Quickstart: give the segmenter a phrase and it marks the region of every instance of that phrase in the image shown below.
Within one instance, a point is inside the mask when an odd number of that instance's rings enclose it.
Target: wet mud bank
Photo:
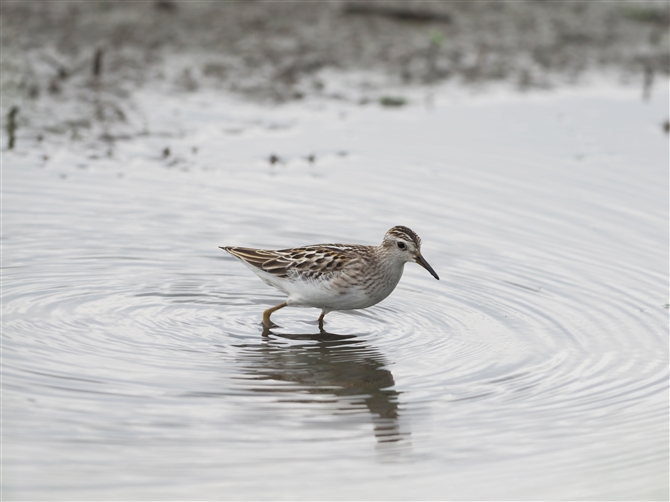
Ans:
[[[164,0],[152,2],[3,2],[1,14],[3,58],[2,64],[3,122],[8,123],[10,110],[15,109],[13,134],[5,134],[4,147],[8,147],[9,137],[40,139],[50,134],[108,142],[146,133],[141,106],[131,98],[140,87],[168,93],[196,93],[203,90],[221,90],[254,100],[273,103],[318,98],[401,106],[407,102],[401,96],[387,95],[390,88],[456,82],[472,89],[501,81],[521,90],[550,89],[579,82],[593,72],[606,72],[621,81],[639,85],[647,98],[660,77],[669,73],[668,28],[668,3],[659,2],[442,2],[175,2]]]

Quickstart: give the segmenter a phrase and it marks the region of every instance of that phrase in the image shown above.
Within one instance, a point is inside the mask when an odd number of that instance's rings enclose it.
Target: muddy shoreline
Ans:
[[[131,98],[136,89],[151,86],[164,91],[190,93],[212,89],[235,93],[247,99],[276,103],[315,97],[399,106],[404,103],[382,95],[388,86],[428,86],[452,81],[473,88],[504,81],[522,91],[577,84],[587,75],[604,71],[627,83],[636,82],[647,96],[659,78],[666,78],[670,71],[668,40],[669,9],[665,2],[569,3],[531,1],[527,2],[273,2],[251,1],[207,3],[163,1],[137,3],[91,2],[2,2],[2,113],[5,123],[11,107],[19,107],[17,126],[36,139],[52,133],[79,136],[101,123],[106,132],[96,132],[99,138],[139,134],[142,118]],[[330,85],[332,74],[355,74],[348,85],[356,90],[350,94]]]

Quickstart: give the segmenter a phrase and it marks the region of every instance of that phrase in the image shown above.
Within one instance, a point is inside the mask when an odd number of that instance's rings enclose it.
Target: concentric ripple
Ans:
[[[281,167],[259,166],[255,152],[260,138],[240,137],[221,146],[212,130],[200,135],[206,158],[224,158],[222,167],[194,163],[189,170],[168,170],[137,143],[86,170],[71,169],[67,163],[38,168],[31,154],[6,154],[3,256],[3,450],[10,493],[26,498],[89,498],[113,478],[126,480],[107,491],[114,498],[172,497],[176,492],[190,498],[443,498],[447,489],[453,498],[660,498],[667,489],[667,224],[662,153],[631,165],[635,146],[619,145],[618,161],[595,159],[578,168],[549,144],[532,158],[498,146],[499,156],[473,148],[435,149],[434,130],[461,135],[459,122],[478,114],[483,123],[494,123],[514,110],[529,124],[547,128],[542,110],[558,108],[579,115],[583,102],[566,100],[538,105],[493,105],[489,108],[445,107],[430,114],[412,109],[396,121],[374,110],[352,118],[353,139],[339,124],[308,113],[291,137],[266,134],[267,149],[308,144],[316,151],[337,151],[345,140],[353,155],[325,157],[325,168],[291,160]],[[226,244],[272,247],[336,241],[374,243],[394,224],[406,224],[423,236],[423,254],[442,278],[439,282],[411,263],[396,291],[383,303],[362,311],[329,313],[324,331],[318,330],[316,309],[283,309],[272,317],[281,326],[263,331],[260,313],[283,298],[217,247]],[[391,142],[380,145],[363,133],[382,125]],[[625,101],[606,105],[637,118],[641,112]],[[655,139],[632,134],[650,150],[661,151]],[[248,159],[236,170],[230,158]],[[186,148],[192,136],[173,146]],[[628,184],[632,172],[642,173]]]

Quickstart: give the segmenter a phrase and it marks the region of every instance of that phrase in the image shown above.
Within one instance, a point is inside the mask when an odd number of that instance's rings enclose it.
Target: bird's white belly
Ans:
[[[278,289],[288,295],[287,304],[291,306],[320,308],[328,311],[335,310],[347,310],[367,308],[378,303],[387,297],[394,290],[402,275],[402,268],[383,274],[382,279],[376,282],[373,287],[366,287],[356,281],[347,281],[341,277],[329,281],[325,280],[295,278],[291,279],[279,278],[257,268],[249,266],[265,283]]]
[[[383,298],[377,299],[370,297],[364,289],[356,287],[350,287],[345,290],[338,290],[334,288],[329,288],[325,285],[310,281],[310,282],[295,283],[289,292],[288,305],[307,307],[315,307],[330,310],[345,310],[366,308],[377,303]]]

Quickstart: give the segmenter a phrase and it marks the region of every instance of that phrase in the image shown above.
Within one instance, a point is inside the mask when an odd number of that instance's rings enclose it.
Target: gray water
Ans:
[[[145,134],[108,144],[60,137],[22,140],[15,151],[3,151],[2,312],[3,498],[40,500],[117,499],[664,499],[668,498],[668,140],[660,126],[668,111],[668,86],[643,103],[637,90],[603,84],[559,93],[518,94],[501,91],[474,96],[448,88],[410,95],[410,104],[399,110],[316,100],[268,108],[214,93],[178,94],[145,91],[134,98],[146,116]],[[317,328],[318,309],[282,309],[272,318],[281,326],[262,337],[261,312],[283,298],[217,247],[222,245],[279,248],[322,242],[378,244],[388,227],[407,224],[423,238],[423,253],[442,280],[409,263],[398,289],[383,303],[362,311],[330,313],[323,334]]]

